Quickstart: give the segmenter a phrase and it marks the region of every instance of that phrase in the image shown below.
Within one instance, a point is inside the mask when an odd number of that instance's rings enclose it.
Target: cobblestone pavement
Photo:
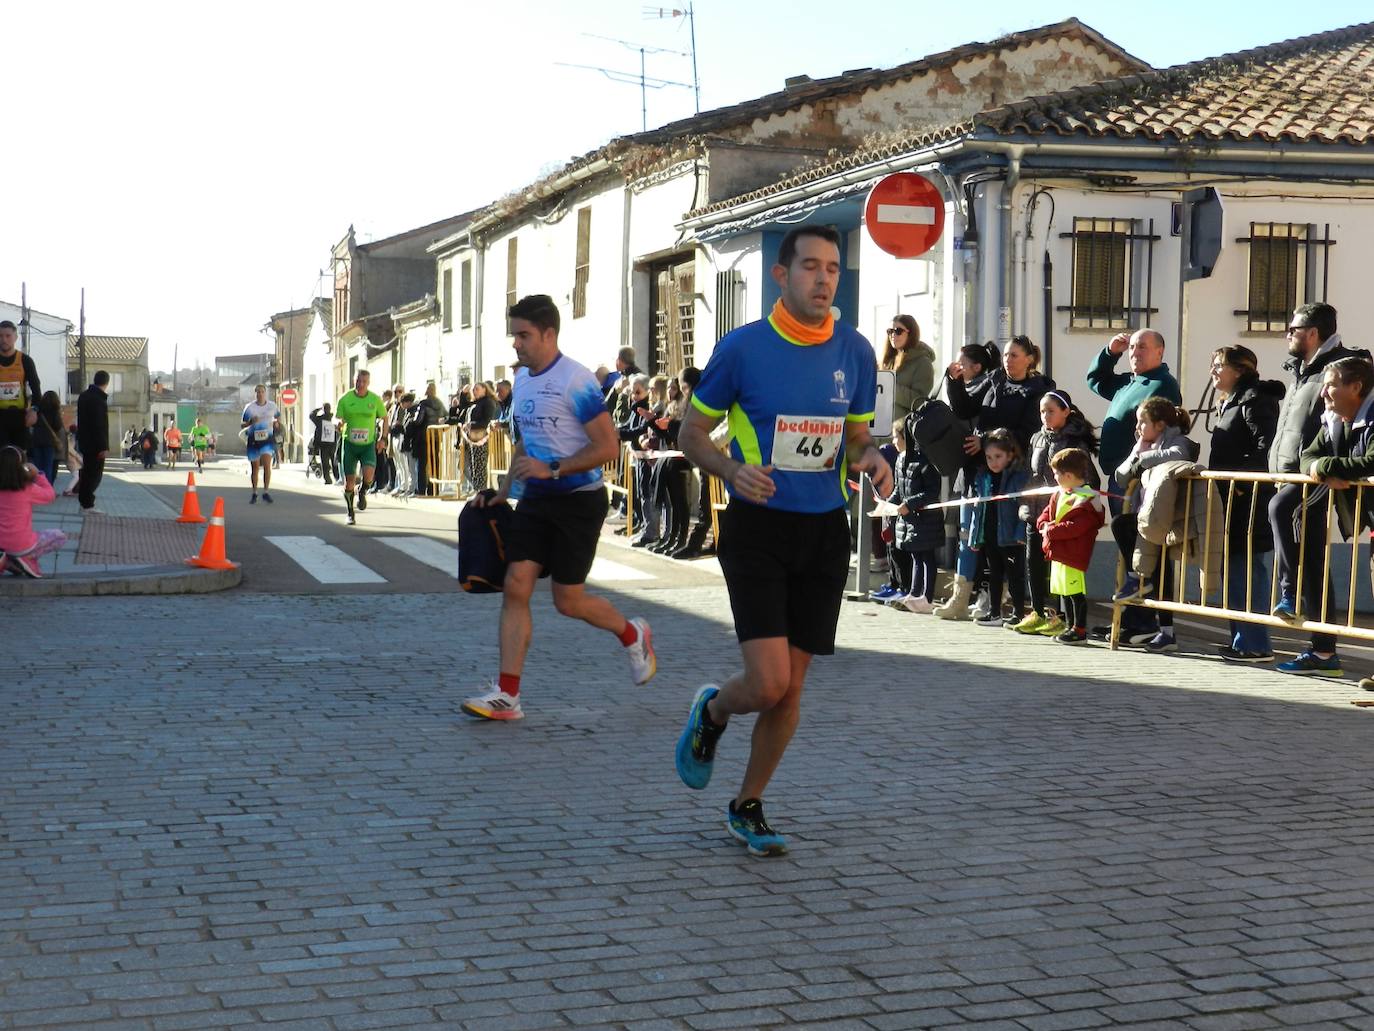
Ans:
[[[557,619],[541,593],[522,724],[482,725],[455,714],[456,704],[493,665],[497,599],[440,595],[155,598],[34,601],[7,612],[16,670],[0,688],[0,1028],[475,1028],[1016,1028],[1374,1028],[1374,795],[1369,788],[1371,713],[1348,705],[1357,689],[1195,659],[1071,647],[859,605],[845,606],[839,656],[816,662],[802,725],[768,799],[772,821],[792,839],[786,859],[752,860],[723,832],[724,805],[743,767],[748,720],[725,734],[712,788],[689,793],[673,775],[672,746],[696,684],[728,673],[735,655],[721,587],[619,595],[626,608],[653,619],[661,673],[648,688],[634,689],[608,636]]]

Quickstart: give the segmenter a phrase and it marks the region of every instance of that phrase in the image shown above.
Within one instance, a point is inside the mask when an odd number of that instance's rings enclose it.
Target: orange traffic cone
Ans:
[[[217,497],[199,555],[186,560],[188,564],[204,568],[222,570],[235,568],[239,565],[227,560],[225,552],[224,508],[223,497]]]
[[[206,522],[199,508],[194,473],[188,472],[186,491],[184,495],[182,511],[176,522],[181,523],[189,523],[200,524]]]

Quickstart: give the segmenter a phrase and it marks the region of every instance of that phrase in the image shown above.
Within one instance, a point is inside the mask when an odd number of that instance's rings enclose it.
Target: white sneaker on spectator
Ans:
[[[910,612],[918,614],[928,614],[933,611],[934,605],[921,594],[912,594],[907,596],[903,603],[903,607]]]
[[[627,621],[637,629],[637,637],[634,643],[624,647],[630,663],[633,682],[637,687],[646,684],[656,673],[656,657],[652,647],[652,633],[648,622],[640,616]]]
[[[978,593],[977,600],[970,610],[970,614],[974,620],[982,620],[986,619],[991,615],[992,609],[992,604],[989,590],[983,589]]]

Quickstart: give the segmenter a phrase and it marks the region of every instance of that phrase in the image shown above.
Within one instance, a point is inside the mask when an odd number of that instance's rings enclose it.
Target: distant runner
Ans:
[[[191,432],[191,442],[198,471],[203,472],[203,467],[210,440],[210,431],[203,423],[202,418],[197,418]]]
[[[259,468],[261,468],[263,483],[263,501],[270,504],[273,500],[269,491],[274,450],[273,432],[278,423],[279,416],[276,404],[266,400],[266,386],[259,383],[255,388],[255,402],[248,404],[242,413],[242,423],[247,432],[247,456],[250,466],[252,489],[250,505],[258,501],[257,485]]]
[[[467,715],[490,720],[516,720],[523,717],[519,683],[533,631],[529,602],[537,580],[545,570],[551,575],[553,600],[559,613],[616,635],[628,657],[633,683],[642,686],[656,674],[656,663],[649,624],[642,618],[627,620],[608,600],[584,591],[609,505],[601,467],[619,453],[619,439],[594,376],[585,368],[559,351],[560,314],[553,300],[545,295],[526,296],[508,310],[514,349],[521,366],[514,381],[513,417],[518,438],[507,477],[488,504],[503,504],[509,495],[518,498],[506,541],[507,566],[501,612],[499,677],[486,693],[463,701],[461,708]],[[473,503],[480,506],[484,495],[478,494]]]
[[[179,428],[173,423],[166,429],[164,440],[164,448],[170,469],[175,469],[182,447],[182,434]]]
[[[342,450],[342,466],[345,480],[344,495],[348,511],[346,524],[354,525],[356,521],[354,508],[358,469],[361,464],[362,487],[356,494],[357,509],[361,511],[367,508],[367,492],[374,480],[377,458],[388,429],[387,411],[381,397],[369,392],[370,372],[358,370],[355,381],[355,389],[343,395],[335,405],[335,413],[343,435]]]

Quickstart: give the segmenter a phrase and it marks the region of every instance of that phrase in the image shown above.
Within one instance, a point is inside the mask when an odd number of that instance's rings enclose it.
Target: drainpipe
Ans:
[[[633,274],[631,252],[632,189],[627,177],[623,185],[622,240],[622,277],[620,327],[620,347],[629,346],[630,342],[631,295],[633,286]]]
[[[997,334],[999,346],[1004,348],[1012,335],[1012,316],[1013,312],[1015,259],[1013,240],[1012,198],[1020,177],[1021,151],[1020,147],[1013,147],[1008,156],[1008,165],[999,200],[999,254],[1000,274],[998,288],[998,319]]]
[[[470,238],[475,252],[474,292],[475,310],[473,314],[474,336],[474,378],[484,378],[483,357],[483,317],[484,271],[486,245],[484,240],[474,236]]]

